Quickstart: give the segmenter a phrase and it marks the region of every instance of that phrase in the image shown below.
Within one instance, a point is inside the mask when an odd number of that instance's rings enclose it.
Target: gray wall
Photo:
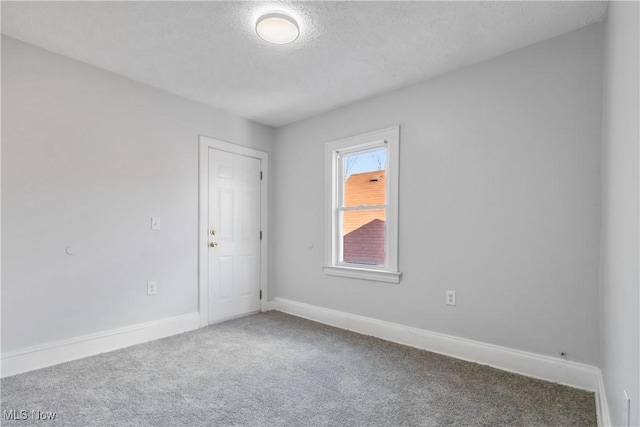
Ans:
[[[2,232],[2,352],[33,345],[197,311],[198,133],[268,151],[273,149],[273,129],[166,93],[87,65],[45,51],[3,36],[2,41]],[[146,281],[158,280],[158,296],[146,297]],[[150,216],[161,216],[163,230],[150,232]],[[76,246],[78,254],[72,257],[65,254],[67,245]]]
[[[613,425],[623,425],[623,390],[628,390],[632,401],[631,426],[640,426],[639,347],[639,282],[639,218],[639,154],[640,133],[638,120],[640,116],[639,99],[640,60],[639,55],[639,4],[635,2],[609,2],[606,26],[606,49],[605,64],[603,145],[602,150],[602,241],[601,264],[601,328],[600,355],[607,397]]]
[[[600,194],[599,172],[602,110],[602,25],[597,24],[419,84],[335,110],[277,130],[274,161],[275,197],[271,201],[277,206],[271,252],[270,298],[279,297],[453,335],[552,356],[565,349],[570,360],[598,365],[598,289]],[[404,275],[399,285],[325,276],[322,272],[324,237],[324,145],[327,141],[401,124],[399,266]],[[446,289],[457,290],[458,306],[445,306]]]
[[[423,83],[361,102],[277,130],[275,148],[273,130],[5,37],[2,41],[2,188],[3,192],[2,351],[197,311],[197,134],[204,134],[271,152],[270,298],[277,296],[417,327],[549,355],[567,349],[569,359],[598,365],[598,325],[601,329],[600,351],[611,408],[618,408],[622,389],[627,388],[637,402],[637,374],[638,342],[626,339],[630,325],[638,325],[638,176],[638,128],[631,125],[637,114],[637,78],[637,39],[629,7],[612,3],[607,28],[607,68],[603,160],[602,323],[598,318],[598,287],[602,49],[603,26],[598,24]],[[405,276],[399,286],[322,275],[324,235],[324,142],[385,127],[401,124],[400,267]],[[444,303],[444,290],[457,290],[458,306],[448,308]],[[150,280],[159,281],[159,295],[147,298],[144,285]],[[162,231],[150,232],[149,217],[162,217]],[[63,251],[70,244],[79,254],[72,258]]]

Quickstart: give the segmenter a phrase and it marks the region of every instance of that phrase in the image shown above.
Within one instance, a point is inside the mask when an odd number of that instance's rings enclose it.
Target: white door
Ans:
[[[210,324],[260,310],[260,242],[261,238],[260,223],[260,182],[261,176],[260,159],[209,148],[208,237],[208,320]]]

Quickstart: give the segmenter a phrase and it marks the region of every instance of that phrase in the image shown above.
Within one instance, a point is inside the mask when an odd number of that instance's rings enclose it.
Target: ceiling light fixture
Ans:
[[[270,12],[259,17],[256,23],[256,32],[261,38],[271,43],[278,44],[285,44],[293,42],[298,38],[300,33],[298,23],[291,17],[281,12]]]

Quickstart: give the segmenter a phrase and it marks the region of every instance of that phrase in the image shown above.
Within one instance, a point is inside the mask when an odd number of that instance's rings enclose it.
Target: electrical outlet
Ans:
[[[446,291],[446,304],[448,305],[455,306],[456,304],[456,292],[454,291]]]
[[[157,283],[156,281],[152,281],[147,283],[147,295],[156,295],[157,293]]]
[[[630,406],[631,402],[627,390],[624,390],[624,397],[623,418],[623,425],[627,427],[630,427]]]

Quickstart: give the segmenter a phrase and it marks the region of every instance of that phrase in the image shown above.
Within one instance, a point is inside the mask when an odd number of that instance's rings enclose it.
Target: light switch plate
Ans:
[[[160,217],[152,217],[151,220],[151,230],[160,230],[161,226],[161,224]]]

